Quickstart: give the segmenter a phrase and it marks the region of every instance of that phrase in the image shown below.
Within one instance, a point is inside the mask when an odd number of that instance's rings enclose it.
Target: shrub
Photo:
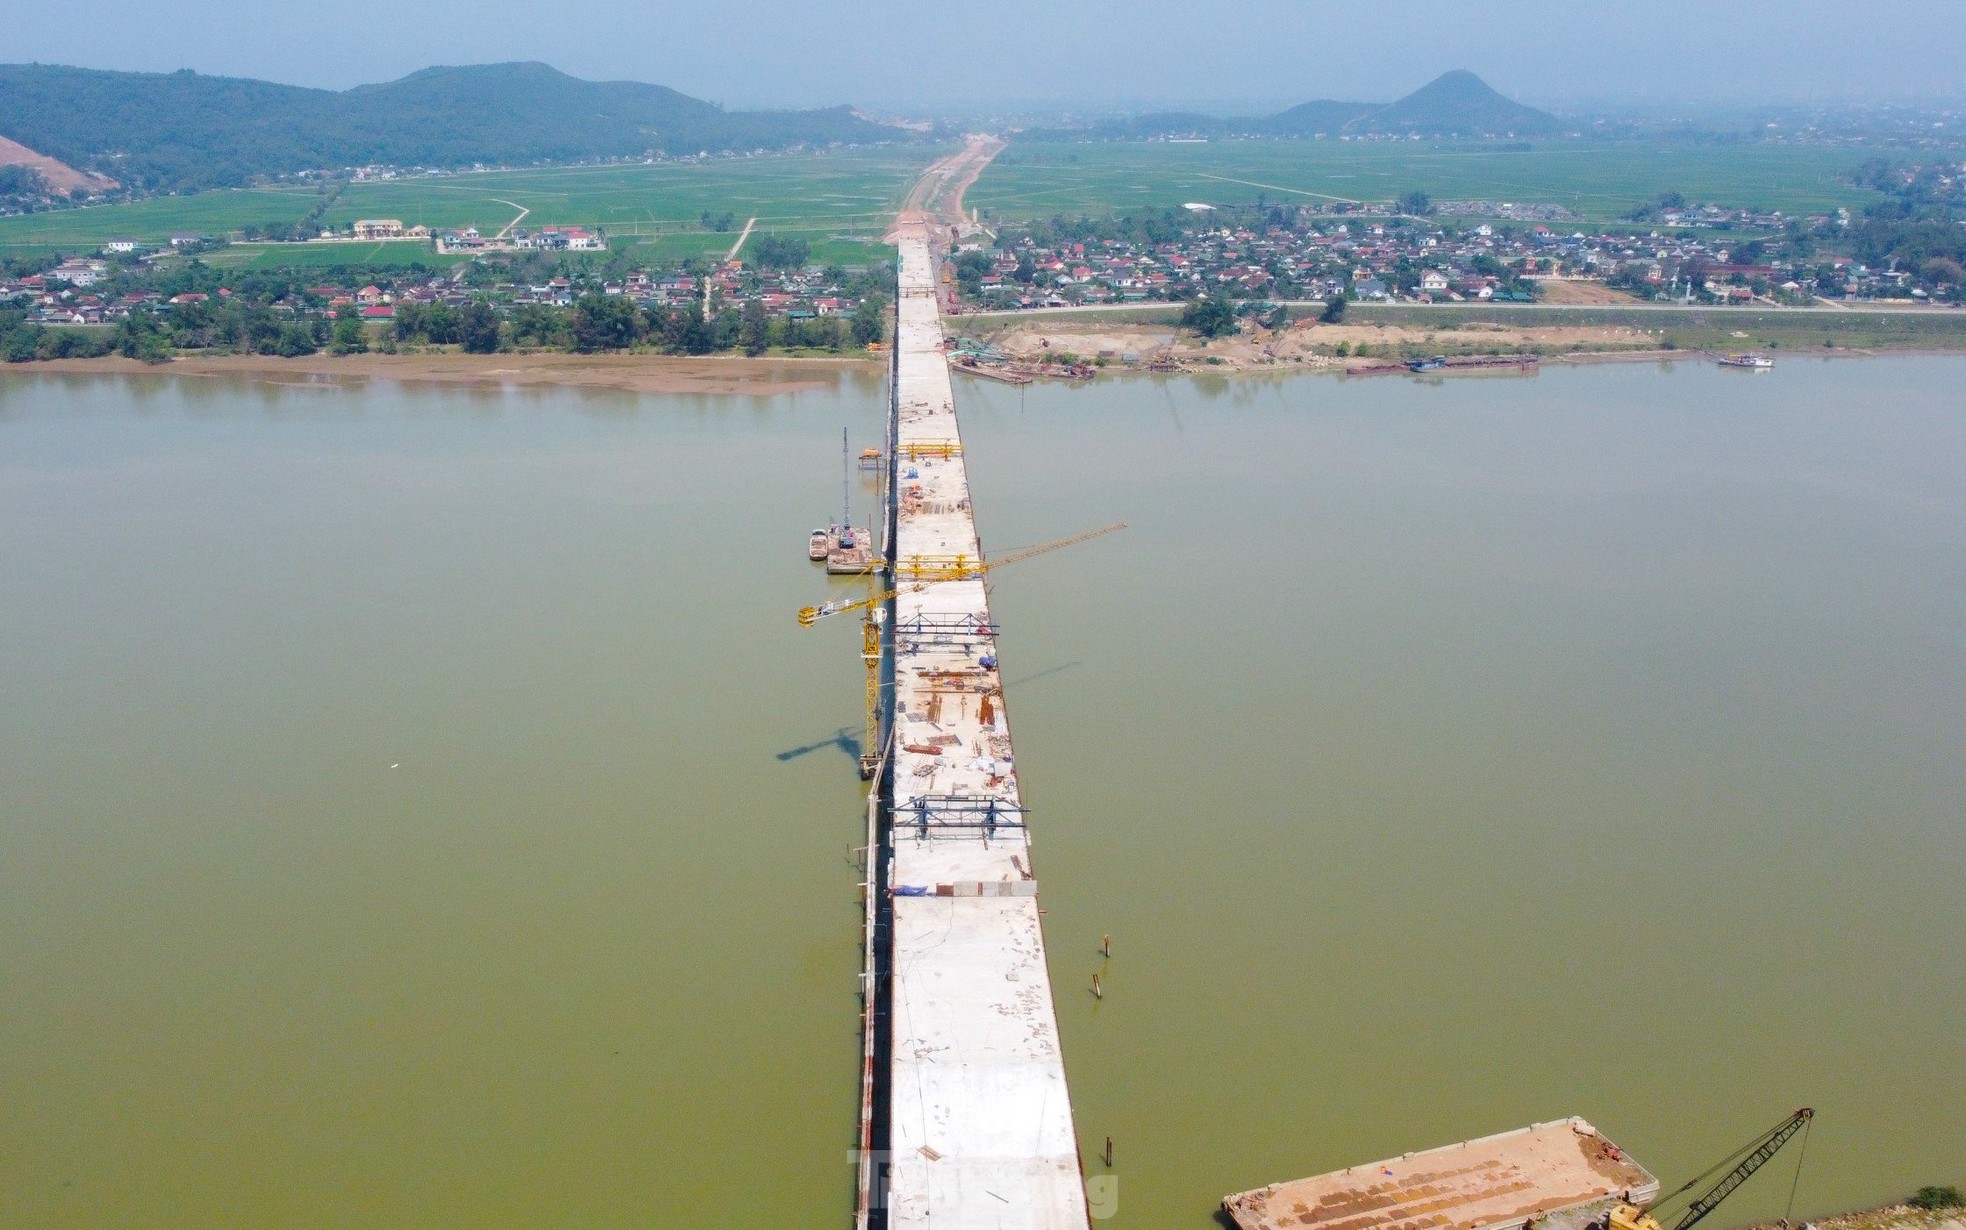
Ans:
[[[1966,1208],[1966,1199],[1958,1187],[1949,1185],[1943,1186],[1928,1185],[1920,1188],[1907,1202],[1913,1207],[1925,1210],[1933,1210]]]
[[[1238,328],[1233,304],[1226,298],[1197,299],[1189,304],[1182,313],[1181,324],[1208,338],[1215,338],[1235,333]]]
[[[28,362],[37,359],[41,334],[40,326],[23,325],[8,333],[0,343],[0,358],[10,363]]]
[[[591,293],[582,297],[575,305],[571,315],[570,324],[575,350],[585,353],[608,350],[622,350],[633,346],[642,332],[642,323],[631,300],[624,296]]]
[[[796,269],[805,265],[810,256],[810,245],[806,240],[794,238],[787,239],[772,235],[762,235],[752,245],[752,257],[760,267],[768,269]]]
[[[488,302],[480,299],[466,306],[458,316],[458,334],[465,352],[475,354],[488,354],[496,352],[500,343],[500,322],[494,310]]]
[[[331,351],[338,356],[363,353],[368,350],[367,334],[361,318],[351,311],[344,310],[344,314],[337,317],[332,330]]]
[[[311,327],[299,322],[291,322],[281,327],[270,348],[270,352],[280,357],[293,358],[307,356],[318,352],[320,345]]]

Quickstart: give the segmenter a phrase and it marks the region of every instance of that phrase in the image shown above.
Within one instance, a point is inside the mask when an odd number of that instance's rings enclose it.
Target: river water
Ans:
[[[958,384],[985,543],[1003,550],[1126,517],[1128,532],[1003,571],[993,584],[1077,1116],[1089,1161],[1114,1137],[1121,1226],[1204,1226],[1223,1193],[1573,1113],[1589,1117],[1674,1186],[1800,1103],[1818,1106],[1796,1209],[1845,1208],[1966,1175],[1966,398],[1966,361],[1789,361],[1762,375],[1691,363],[1556,369],[1530,379],[1136,378],[1072,388]],[[0,1225],[34,1227],[830,1225],[847,1219],[856,1074],[858,665],[853,627],[795,628],[794,608],[836,589],[802,561],[805,532],[837,506],[839,429],[871,443],[880,428],[880,381],[848,374],[821,391],[753,398],[7,375],[0,390]],[[1795,1146],[1718,1217],[1783,1212]]]

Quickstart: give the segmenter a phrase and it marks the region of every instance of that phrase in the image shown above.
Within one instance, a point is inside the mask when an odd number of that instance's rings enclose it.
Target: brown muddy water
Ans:
[[[1528,380],[1116,379],[1078,388],[957,384],[982,532],[1000,550],[1125,517],[1128,533],[1006,570],[993,582],[1077,1118],[1089,1161],[1114,1137],[1120,1225],[1204,1227],[1223,1193],[1573,1113],[1590,1118],[1674,1186],[1801,1103],[1818,1107],[1796,1209],[1821,1213],[1966,1175],[1966,360],[1785,361],[1762,376],[1685,363],[1554,370]],[[835,588],[803,560],[805,534],[837,505],[839,428],[874,442],[881,385],[850,373],[826,389],[768,398],[91,378],[0,377],[0,1225],[32,1227],[844,1225],[856,1070],[857,648],[851,627],[795,628],[793,610]],[[1715,1216],[1726,1225],[1787,1206],[1794,1147]]]

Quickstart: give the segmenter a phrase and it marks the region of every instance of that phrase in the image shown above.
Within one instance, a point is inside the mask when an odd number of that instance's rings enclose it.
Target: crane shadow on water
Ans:
[[[857,727],[843,726],[820,739],[776,753],[773,758],[782,763],[788,763],[815,752],[837,749],[849,758],[857,767],[862,753],[862,744]]]
[[[1041,670],[1014,680],[1006,680],[1003,685],[1005,689],[1017,687],[1051,676],[1079,668],[1083,663],[1075,660]]]

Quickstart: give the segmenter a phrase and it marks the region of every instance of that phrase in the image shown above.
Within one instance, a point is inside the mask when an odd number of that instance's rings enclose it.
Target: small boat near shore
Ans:
[[[1370,376],[1409,373],[1431,374],[1512,371],[1527,372],[1536,370],[1540,364],[1540,355],[1520,354],[1473,356],[1436,356],[1404,361],[1385,361],[1358,366],[1347,366],[1340,369],[1343,374],[1350,376]]]
[[[1774,358],[1754,353],[1724,355],[1718,360],[1719,366],[1760,370],[1774,367]]]

